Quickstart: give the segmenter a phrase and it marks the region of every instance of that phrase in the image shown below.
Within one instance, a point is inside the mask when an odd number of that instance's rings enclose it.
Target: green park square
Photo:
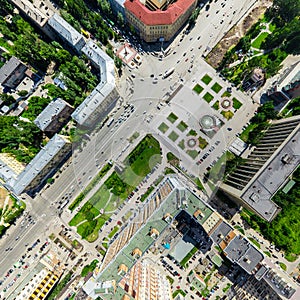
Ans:
[[[207,92],[203,97],[204,100],[209,103],[213,100],[214,97],[209,93]]]
[[[182,132],[184,132],[188,127],[188,126],[185,122],[181,121],[177,126],[178,129]]]
[[[165,133],[169,128],[163,121],[158,128],[162,133]]]
[[[207,74],[203,76],[201,80],[203,82],[207,85],[211,82],[212,78],[208,75]]]
[[[174,142],[178,139],[179,135],[173,131],[169,134],[169,136],[168,137]]]
[[[174,123],[178,118],[172,111],[167,118],[171,123]]]
[[[198,94],[200,94],[203,90],[204,88],[198,84],[196,84],[193,89],[193,91],[194,91]]]
[[[210,88],[216,93],[219,93],[222,88],[222,86],[216,82],[217,83],[213,83],[215,84]]]

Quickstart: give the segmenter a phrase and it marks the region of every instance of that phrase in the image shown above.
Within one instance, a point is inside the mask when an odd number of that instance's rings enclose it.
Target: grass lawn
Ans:
[[[210,88],[216,93],[219,93],[222,88],[222,86],[216,82],[217,83],[213,83],[215,84]]]
[[[106,221],[109,219],[110,215],[106,214],[102,214],[99,218],[96,219],[97,222],[95,227],[91,234],[86,237],[86,240],[91,243],[97,240],[99,235],[99,231]]]
[[[227,120],[231,119],[234,115],[234,113],[230,111],[222,111],[221,113]]]
[[[186,295],[186,294],[183,290],[179,289],[175,291],[172,295],[173,299],[174,298],[179,294],[181,294],[184,298]]]
[[[150,186],[145,193],[141,196],[140,201],[143,202],[151,193],[154,189],[154,186]]]
[[[260,49],[262,43],[266,38],[269,34],[266,32],[262,32],[252,43],[252,47],[255,48]]]
[[[122,204],[131,192],[151,170],[155,164],[161,162],[160,145],[156,139],[150,135],[147,135],[135,148],[124,161],[125,169],[118,174],[115,170],[104,183],[74,217],[69,224],[71,226],[77,226],[77,232],[88,241],[91,242],[95,241],[98,237],[98,232],[105,222],[107,221],[111,214],[107,213],[99,216],[101,208],[107,211],[114,211],[118,205]]]
[[[194,178],[193,180],[197,186],[197,188],[203,191],[205,190],[203,185],[198,177]]]
[[[125,170],[122,172],[121,176],[124,182],[129,183],[132,187],[136,187],[151,170],[156,164],[161,162],[160,145],[158,141],[151,135],[147,135],[136,147],[125,160],[124,163],[126,166]]]
[[[223,97],[230,97],[231,95],[231,93],[227,91],[226,91],[220,96]]]
[[[212,78],[208,75],[207,74],[203,76],[201,80],[203,82],[207,85],[212,81]]]
[[[242,103],[234,97],[233,100],[233,105],[234,109],[239,109],[242,105]]]
[[[245,142],[247,142],[249,138],[249,133],[253,130],[258,126],[258,125],[254,123],[249,125],[248,125],[246,129],[241,133],[240,138]]]
[[[184,132],[188,127],[188,126],[185,122],[181,121],[177,126],[178,129],[182,132]]]
[[[260,249],[260,245],[259,242],[257,242],[254,238],[250,237],[248,237],[248,241],[249,240],[259,249]]]
[[[162,133],[166,133],[166,132],[169,128],[163,121],[158,128]]]
[[[181,140],[178,144],[178,145],[183,151],[185,149],[185,145],[184,140]]]
[[[276,28],[276,25],[272,23],[270,23],[269,25],[269,29],[272,33]]]
[[[203,97],[203,98],[206,102],[210,103],[214,98],[211,94],[207,92]]]
[[[174,142],[178,139],[179,135],[173,131],[169,134],[169,136],[168,137]]]
[[[213,105],[212,107],[216,110],[220,109],[219,108],[219,101],[216,101]]]
[[[197,136],[197,132],[195,130],[191,129],[188,133],[187,136]]]
[[[287,267],[283,262],[279,262],[279,266],[285,271],[287,270]]]
[[[235,155],[228,151],[224,153],[213,166],[209,172],[209,177],[212,182],[215,183],[223,177],[225,169],[226,163],[226,162],[234,159],[235,157]]]
[[[90,203],[88,202],[83,205],[83,206],[80,210],[73,218],[69,223],[70,226],[76,226],[82,222],[87,219],[92,219],[99,215],[99,211]]]
[[[199,136],[198,139],[199,143],[199,147],[202,149],[204,149],[208,144],[208,142],[203,138]]]
[[[203,90],[204,88],[198,84],[196,84],[193,89],[193,91],[194,91],[198,94],[200,94]]]
[[[178,118],[174,113],[170,113],[168,117],[166,118],[172,123],[174,123]]]
[[[119,227],[117,224],[108,235],[108,238],[112,238],[116,233],[119,229]]]
[[[197,246],[196,248],[195,246],[182,260],[180,263],[180,265],[184,267],[186,264],[191,258],[198,250]]]
[[[198,151],[196,150],[190,150],[190,149],[186,151],[188,155],[192,157],[194,160],[198,155]]]

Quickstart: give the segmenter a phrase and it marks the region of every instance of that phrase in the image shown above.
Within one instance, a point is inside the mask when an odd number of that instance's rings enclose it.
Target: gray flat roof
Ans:
[[[19,59],[14,56],[13,56],[1,67],[0,72],[0,84],[1,84],[9,77],[10,77],[13,72],[18,68],[21,63],[22,65],[22,63]]]
[[[47,128],[52,122],[61,112],[66,106],[69,106],[67,102],[59,98],[57,98],[49,103],[45,109],[40,113],[34,121],[34,122],[37,126],[39,128],[43,131],[47,129]]]
[[[65,137],[55,134],[46,145],[44,148],[42,148],[15,180],[13,179],[7,183],[10,188],[15,194],[20,195],[49,163],[55,156],[65,145],[69,141]]]
[[[43,1],[17,0],[11,0],[13,3],[40,26],[44,26],[48,19],[53,13],[52,9],[49,8],[48,4],[46,5]],[[35,5],[38,4],[39,6]]]
[[[6,182],[13,178],[16,178],[17,176],[17,174],[5,163],[1,160],[0,161],[0,178],[4,180]]]
[[[101,49],[91,40],[82,48],[82,52],[100,69],[100,82],[91,93],[76,109],[73,113],[72,117],[77,123],[82,125],[94,112],[104,101],[109,94],[115,89],[115,80],[114,61]]]
[[[289,137],[287,141],[274,153],[270,159],[253,179],[248,184],[245,188],[245,192],[241,196],[242,199],[267,220],[272,220],[278,210],[278,206],[271,201],[272,197],[285,182],[290,175],[300,164],[300,124],[297,127]],[[282,161],[286,157],[286,162]]]
[[[223,221],[219,224],[219,225],[213,232],[210,236],[214,243],[218,245],[233,229],[230,225]]]
[[[235,236],[224,250],[226,254],[226,255],[231,261],[236,263],[240,265],[244,270],[250,274],[253,272],[258,264],[263,261],[264,257],[264,255],[250,243],[250,242],[240,235],[239,236]]]
[[[74,46],[84,37],[76,30],[75,30],[73,26],[72,26],[56,13],[49,19],[48,24],[73,46]]]

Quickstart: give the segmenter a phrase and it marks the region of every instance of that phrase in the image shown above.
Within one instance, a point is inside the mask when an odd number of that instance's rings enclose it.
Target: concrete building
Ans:
[[[272,99],[278,102],[285,101],[295,98],[300,96],[300,61],[293,65],[287,70],[286,70],[278,81],[274,82],[271,88],[267,91],[267,95]]]
[[[4,87],[10,88],[11,89],[15,89],[25,77],[26,76],[25,71],[26,73],[27,67],[20,60],[13,56],[1,67],[0,72],[0,84]]]
[[[276,193],[287,181],[289,177],[294,171],[300,163],[300,116],[296,116],[290,118],[274,121],[264,135],[260,142],[248,156],[245,163],[237,167],[235,171],[227,176],[225,181],[220,187],[231,199],[251,210],[270,223],[281,209],[271,200]]]
[[[71,151],[71,143],[66,137],[56,134],[47,144],[44,148],[42,148],[39,152],[19,175],[18,175],[16,179],[12,178],[6,182],[6,185],[14,194],[19,195],[25,192],[34,193],[45,181],[49,177],[55,172],[57,167],[58,167]]]
[[[129,24],[133,26],[140,37],[147,42],[168,41],[171,39],[186,22],[196,7],[197,3],[197,0],[179,0],[175,1],[161,0],[148,0],[144,1],[136,0],[126,0],[124,4],[126,19]]]
[[[139,259],[143,258],[144,254],[154,248],[160,253],[160,244],[164,241],[159,238],[166,239],[165,234],[171,235],[178,223],[179,215],[183,213],[192,220],[201,226],[206,232],[210,240],[221,248],[224,254],[233,264],[237,264],[248,274],[252,276],[256,276],[257,280],[261,280],[267,273],[268,267],[264,266],[264,254],[232,227],[217,213],[206,203],[191,191],[175,176],[169,176],[162,181],[155,191],[150,195],[138,213],[110,245],[102,263],[100,270],[85,284],[83,288],[87,295],[94,299],[100,296],[103,299],[134,299],[134,289],[129,288],[136,283],[135,290],[138,286],[137,279],[129,285],[130,279],[135,270],[135,266]],[[102,288],[101,292],[98,287],[113,280],[116,283],[114,292],[105,293]],[[290,299],[298,299],[293,297],[297,288],[293,285]],[[149,280],[145,280],[144,284],[149,284]],[[186,224],[186,220],[183,220],[181,225]],[[153,234],[155,230],[155,237]]]
[[[35,0],[11,0],[12,3],[16,5],[21,12],[22,12],[41,28],[45,25],[50,17],[54,14],[54,10],[45,1]]]
[[[79,54],[81,50],[85,44],[85,41],[82,35],[76,30],[72,26],[56,13],[50,18],[49,19],[47,24],[58,34],[62,41],[67,43],[73,49]]]
[[[119,96],[115,86],[115,76],[114,63],[112,59],[105,53],[92,41],[88,41],[88,42],[82,49],[82,53],[84,53],[91,62],[95,68],[99,69],[100,73],[100,82],[87,98],[77,108],[72,114],[72,118],[80,125],[88,127],[94,125],[96,121],[101,121],[109,113],[116,103]]]
[[[169,300],[173,299],[171,291],[170,284],[165,275],[165,274],[160,272],[153,262],[145,258],[144,260],[137,262],[130,271],[123,278],[118,285],[126,292],[126,295],[128,295],[134,299],[138,300],[147,299],[160,299]]]
[[[34,121],[34,122],[38,128],[42,130],[44,132],[56,133],[57,132],[64,126],[66,122],[70,117],[70,116],[73,111],[75,109],[71,106],[65,101],[59,98],[57,98],[48,104],[46,108],[40,113]]]
[[[63,271],[61,266],[59,266],[60,262],[52,251],[50,251],[44,257],[37,265],[33,267],[27,275],[13,292],[5,299],[10,300],[30,300],[39,299],[41,300],[46,299],[52,289],[57,283]]]

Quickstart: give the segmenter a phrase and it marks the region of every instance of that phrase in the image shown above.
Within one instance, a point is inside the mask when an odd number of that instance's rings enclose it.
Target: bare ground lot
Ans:
[[[273,3],[269,0],[263,1],[265,0],[260,0],[246,16],[236,25],[232,27],[218,44],[213,48],[211,52],[207,55],[206,60],[212,67],[217,68],[221,61],[222,61],[223,57],[228,50],[237,44],[241,37],[243,37],[253,24],[255,24],[258,20],[264,13],[268,7]]]

